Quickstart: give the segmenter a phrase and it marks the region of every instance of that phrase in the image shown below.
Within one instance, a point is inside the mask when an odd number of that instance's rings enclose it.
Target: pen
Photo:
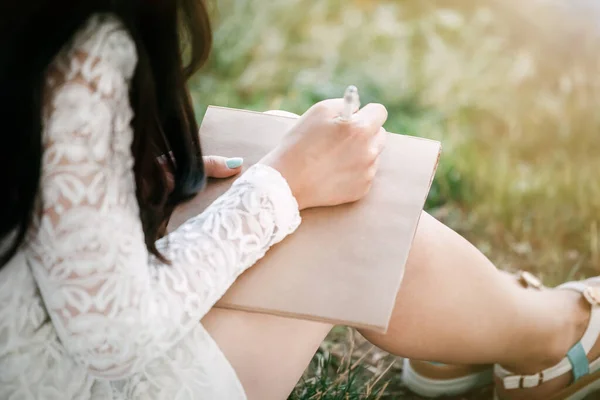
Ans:
[[[344,106],[341,116],[340,114],[340,119],[344,121],[350,121],[355,110],[359,107],[360,103],[357,86],[350,85],[346,90],[343,98],[344,102]]]

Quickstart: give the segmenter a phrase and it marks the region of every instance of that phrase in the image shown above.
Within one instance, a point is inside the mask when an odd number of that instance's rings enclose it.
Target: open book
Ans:
[[[238,279],[216,306],[327,322],[386,332],[416,229],[437,165],[441,149],[440,142],[390,133],[371,192],[363,199],[355,203],[340,206],[310,209],[302,212],[303,222],[297,231],[269,250],[266,256],[242,275]],[[257,162],[280,142],[280,138],[296,123],[295,118],[210,106],[207,111],[200,130],[203,153],[232,157],[245,157],[245,169]],[[224,180],[211,180],[203,192],[177,209],[170,222],[171,230],[203,210],[230,187],[235,178]]]

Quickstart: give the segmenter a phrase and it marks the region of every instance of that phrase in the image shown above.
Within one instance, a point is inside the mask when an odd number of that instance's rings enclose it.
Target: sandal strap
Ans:
[[[587,355],[596,342],[600,331],[600,315],[599,311],[600,299],[600,288],[586,285],[584,280],[583,282],[571,282],[558,286],[558,289],[572,290],[581,293],[591,306],[591,312],[588,326],[580,342],[586,354]]]
[[[588,375],[590,371],[589,362],[587,358],[587,354],[581,342],[579,342],[571,348],[567,354],[567,358],[572,368],[573,382],[577,381],[584,376]]]
[[[591,304],[591,312],[589,324],[581,340],[569,350],[566,357],[558,364],[539,373],[532,375],[515,375],[498,365],[494,367],[496,376],[502,380],[504,388],[508,390],[513,389],[537,387],[543,383],[556,378],[571,371],[573,375],[573,382],[590,373],[590,367],[587,355],[597,340],[600,333],[600,290],[599,288],[586,285],[585,282],[570,282],[558,287],[561,289],[573,290],[583,294],[584,298]]]
[[[537,387],[543,383],[558,377],[569,372],[572,368],[568,359],[564,358],[560,363],[549,369],[533,375],[515,375],[509,371],[498,365],[495,365],[494,370],[497,377],[501,378],[504,389],[509,390],[513,389],[530,388]]]

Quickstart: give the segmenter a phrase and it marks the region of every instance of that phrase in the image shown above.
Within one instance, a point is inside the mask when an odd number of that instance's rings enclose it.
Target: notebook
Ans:
[[[382,332],[386,331],[401,283],[406,263],[418,222],[436,170],[441,149],[440,142],[390,133],[371,192],[361,201],[340,206],[309,209],[302,212],[303,222],[297,231],[270,249],[262,259],[240,276],[218,303],[218,307],[340,324]],[[256,163],[275,146],[296,121],[294,117],[269,115],[257,112],[210,106],[207,111],[200,129],[203,153],[233,157],[245,157],[245,169]],[[171,219],[169,229],[174,229],[189,218],[198,214],[229,188],[236,178],[222,180],[210,180],[205,190],[191,200],[179,206]]]

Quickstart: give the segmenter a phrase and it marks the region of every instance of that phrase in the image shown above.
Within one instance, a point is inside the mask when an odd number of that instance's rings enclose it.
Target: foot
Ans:
[[[403,364],[402,377],[405,386],[415,393],[423,397],[434,398],[442,396],[454,396],[463,394],[493,382],[493,365],[455,365],[405,359]],[[544,288],[540,280],[528,272],[522,271],[514,275],[516,281],[521,287],[540,290]]]
[[[558,363],[535,374],[527,374],[519,375],[518,371],[512,372],[500,366],[495,366],[496,398],[503,400],[579,400],[600,389],[600,342],[598,338],[600,334],[600,279],[595,278],[586,281],[569,283],[559,286],[558,290],[569,290],[579,293],[584,323],[577,336],[579,340],[567,353],[566,357]]]

